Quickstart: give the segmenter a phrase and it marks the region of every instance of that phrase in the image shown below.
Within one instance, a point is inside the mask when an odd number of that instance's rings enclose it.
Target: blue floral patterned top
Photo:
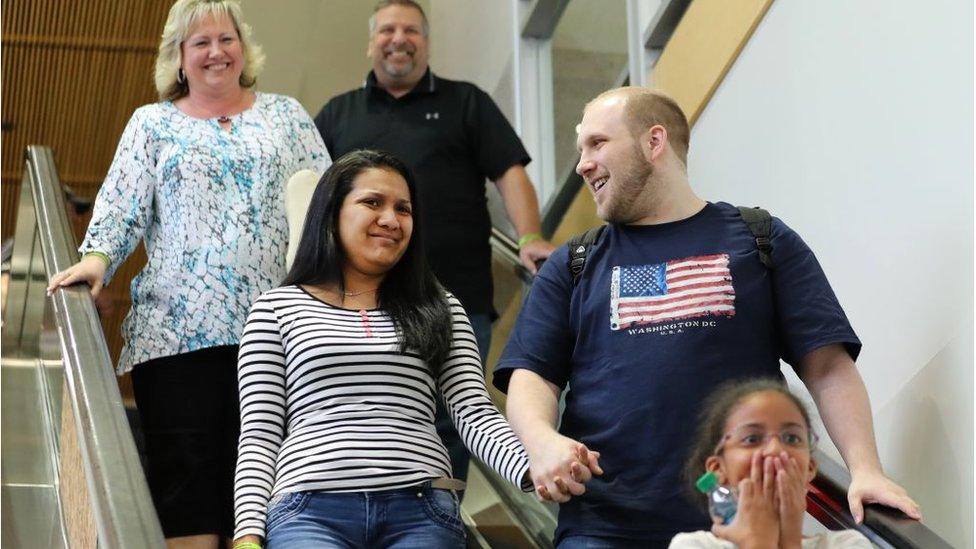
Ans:
[[[112,259],[105,281],[144,238],[148,257],[146,266],[131,284],[132,307],[122,326],[125,343],[117,369],[120,374],[150,359],[238,342],[251,304],[261,293],[277,286],[284,275],[288,234],[283,195],[285,183],[294,172],[307,168],[322,173],[332,161],[309,115],[295,99],[279,95],[258,93],[251,108],[233,117],[229,133],[214,120],[189,117],[169,101],[137,108],[123,133],[111,167],[95,201],[94,214],[79,252],[101,251]]]

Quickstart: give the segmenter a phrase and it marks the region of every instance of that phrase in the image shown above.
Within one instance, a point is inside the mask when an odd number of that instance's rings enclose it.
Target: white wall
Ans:
[[[553,48],[564,48],[594,52],[627,54],[626,33],[626,0],[572,0],[568,5],[559,22],[553,37]]]
[[[510,73],[512,69],[513,37],[513,11],[509,1],[495,0],[488,2],[477,2],[450,0],[431,0],[428,15],[431,26],[431,68],[438,74],[444,77],[472,82],[490,94],[494,94],[503,80],[511,87]],[[510,96],[511,91],[503,90],[503,95]],[[505,110],[512,109],[509,103]]]
[[[967,0],[920,2],[881,0],[823,0],[815,2],[779,0],[773,5],[699,120],[693,133],[690,165],[692,184],[705,199],[764,206],[799,232],[817,254],[865,347],[857,363],[869,389],[882,459],[888,473],[904,485],[922,506],[927,525],[958,547],[972,547],[973,484],[973,4]]]
[[[299,100],[313,117],[331,97],[362,85],[371,65],[366,53],[369,38],[368,19],[376,3],[360,0],[244,0],[242,4],[246,20],[251,24],[257,42],[263,46],[267,57],[266,69],[258,79],[258,89],[292,96]],[[428,11],[428,0],[420,0],[420,4]]]

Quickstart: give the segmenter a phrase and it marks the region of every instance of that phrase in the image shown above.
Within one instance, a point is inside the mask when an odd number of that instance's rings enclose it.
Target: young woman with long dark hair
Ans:
[[[239,545],[267,541],[267,546],[361,546],[464,547],[464,532],[452,483],[449,457],[434,428],[435,399],[442,397],[460,433],[472,452],[510,481],[526,490],[532,489],[525,450],[487,395],[473,331],[460,303],[442,289],[427,267],[422,247],[423,233],[415,182],[407,167],[389,154],[356,150],[337,161],[324,175],[313,195],[294,263],[281,287],[264,293],[251,309],[240,346],[241,441],[236,478],[236,536]]]

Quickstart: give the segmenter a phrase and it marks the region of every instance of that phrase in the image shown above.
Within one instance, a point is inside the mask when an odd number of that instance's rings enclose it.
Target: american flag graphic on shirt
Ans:
[[[654,264],[630,266],[617,266],[613,268],[611,283],[611,329],[616,330],[624,329],[634,325],[656,323],[703,316],[735,316],[734,302],[735,296],[727,253],[718,255],[695,256]]]

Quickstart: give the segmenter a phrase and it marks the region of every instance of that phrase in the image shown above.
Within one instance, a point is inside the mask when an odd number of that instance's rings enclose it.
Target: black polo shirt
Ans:
[[[429,262],[440,282],[458,297],[469,313],[488,313],[495,317],[492,302],[491,255],[489,240],[491,226],[485,191],[485,178],[495,180],[516,164],[526,165],[531,159],[513,128],[489,96],[473,84],[441,78],[428,71],[413,90],[397,99],[378,86],[374,75],[371,71],[363,87],[335,97],[326,104],[314,119],[333,160],[353,150],[366,148],[388,151],[404,161],[413,171],[418,183],[425,245]]]

